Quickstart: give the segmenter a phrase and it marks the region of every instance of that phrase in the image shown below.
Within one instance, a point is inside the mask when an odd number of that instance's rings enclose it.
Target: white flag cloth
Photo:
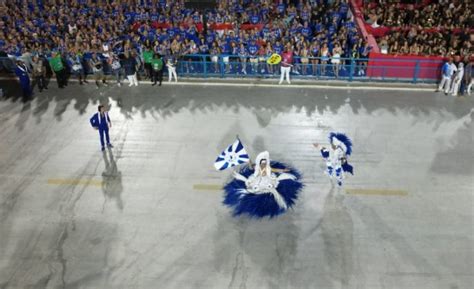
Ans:
[[[249,157],[244,147],[239,139],[238,139],[220,154],[217,158],[214,164],[216,170],[224,170],[231,167],[245,163],[249,162]]]

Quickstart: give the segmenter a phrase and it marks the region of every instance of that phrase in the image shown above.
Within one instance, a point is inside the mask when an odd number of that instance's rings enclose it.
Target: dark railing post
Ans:
[[[220,55],[218,59],[219,63],[220,71],[221,78],[224,78],[225,71],[225,67],[223,59]]]
[[[419,77],[420,64],[420,60],[417,60],[415,66],[413,79],[413,83],[415,84],[417,83],[418,75]]]
[[[351,57],[350,60],[350,68],[349,77],[349,81],[352,81],[353,79],[355,68],[355,62],[353,57]]]
[[[207,78],[207,67],[206,56],[204,55],[200,56],[202,57],[203,68],[204,78]]]

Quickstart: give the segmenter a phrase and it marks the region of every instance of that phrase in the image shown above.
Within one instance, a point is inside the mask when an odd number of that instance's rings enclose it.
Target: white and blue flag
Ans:
[[[238,139],[220,154],[217,158],[214,164],[216,170],[224,170],[231,167],[245,163],[249,162],[249,157],[244,147],[239,139]]]

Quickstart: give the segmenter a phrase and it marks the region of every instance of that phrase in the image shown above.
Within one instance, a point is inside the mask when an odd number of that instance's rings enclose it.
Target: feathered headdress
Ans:
[[[346,155],[351,155],[352,151],[352,141],[345,134],[341,133],[339,133],[331,132],[329,135],[329,139],[330,143],[342,148],[341,149],[345,152]]]

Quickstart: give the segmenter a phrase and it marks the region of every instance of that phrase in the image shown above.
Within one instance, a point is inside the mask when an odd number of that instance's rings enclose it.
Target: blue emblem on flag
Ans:
[[[244,147],[239,139],[238,139],[220,154],[217,158],[214,164],[216,170],[224,170],[231,167],[245,163],[249,162],[249,157]]]

